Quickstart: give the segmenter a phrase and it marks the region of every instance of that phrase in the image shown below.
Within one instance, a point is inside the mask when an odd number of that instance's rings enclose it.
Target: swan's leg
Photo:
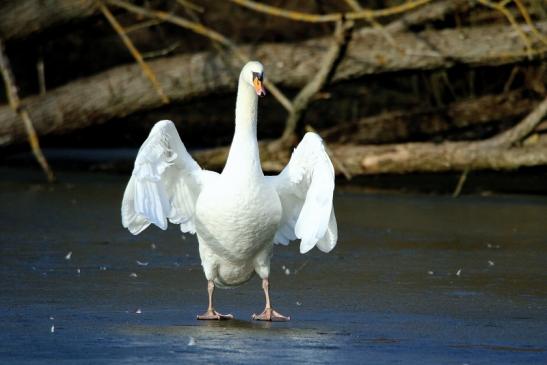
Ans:
[[[290,317],[282,315],[273,309],[271,305],[269,294],[269,282],[268,278],[262,279],[262,287],[264,291],[266,303],[264,311],[259,315],[253,313],[252,320],[271,321],[289,321]]]
[[[216,320],[229,319],[233,319],[233,315],[229,314],[225,315],[221,314],[214,310],[213,303],[214,283],[211,279],[208,282],[208,292],[209,302],[207,311],[204,314],[196,316],[198,320]]]

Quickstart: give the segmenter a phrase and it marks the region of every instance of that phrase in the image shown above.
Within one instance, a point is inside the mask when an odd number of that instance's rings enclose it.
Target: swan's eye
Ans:
[[[253,72],[253,85],[258,96],[263,96],[266,94],[263,85],[263,73],[261,73]]]
[[[253,83],[255,79],[258,79],[261,83],[263,80],[263,73],[253,72],[252,71],[252,75]]]

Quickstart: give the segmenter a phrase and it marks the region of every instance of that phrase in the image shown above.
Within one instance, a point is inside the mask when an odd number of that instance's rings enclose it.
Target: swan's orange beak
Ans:
[[[254,77],[253,82],[254,87],[256,92],[258,96],[262,96],[261,97],[266,95],[266,91],[265,90],[262,82],[258,77]]]

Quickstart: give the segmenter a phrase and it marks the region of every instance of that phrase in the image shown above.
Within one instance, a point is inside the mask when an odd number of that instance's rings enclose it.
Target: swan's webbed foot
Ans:
[[[253,314],[252,317],[253,320],[264,321],[290,321],[290,316],[285,316],[283,315],[271,308],[265,308],[265,309],[261,314],[257,315],[258,314]]]
[[[222,314],[218,312],[213,309],[209,310],[207,310],[204,314],[200,315],[197,315],[197,319],[200,320],[225,320],[232,319],[235,317],[231,314]]]
[[[222,314],[214,310],[213,303],[214,282],[210,279],[208,282],[208,287],[209,303],[207,311],[204,314],[196,316],[198,320],[225,320],[232,319],[235,317],[231,314]]]
[[[289,321],[290,317],[283,315],[271,308],[271,304],[269,294],[269,282],[268,278],[263,278],[262,283],[262,287],[264,291],[266,301],[266,305],[264,310],[260,315],[255,314],[251,315],[253,320],[264,321]]]

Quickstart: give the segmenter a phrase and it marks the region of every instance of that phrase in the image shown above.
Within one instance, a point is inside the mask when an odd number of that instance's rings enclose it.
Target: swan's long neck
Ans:
[[[241,176],[264,176],[261,168],[257,138],[257,111],[258,97],[253,87],[246,82],[240,77],[239,81],[236,104],[235,117],[235,130],[233,139],[223,174],[235,173]]]

